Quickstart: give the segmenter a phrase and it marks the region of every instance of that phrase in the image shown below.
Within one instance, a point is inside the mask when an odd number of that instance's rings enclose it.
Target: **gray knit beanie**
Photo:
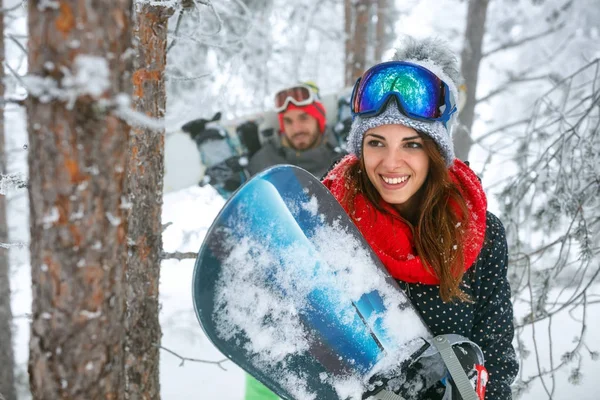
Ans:
[[[451,165],[455,157],[451,133],[456,119],[457,111],[447,123],[447,128],[439,121],[431,122],[415,120],[402,114],[394,101],[389,101],[386,110],[375,117],[364,117],[356,116],[353,121],[348,138],[348,147],[349,151],[359,157],[361,153],[363,138],[366,131],[379,126],[391,124],[399,124],[407,126],[427,135],[436,142],[445,161],[447,166]],[[391,61],[405,61],[425,67],[436,75],[449,86],[454,104],[458,104],[458,92],[457,87],[461,79],[456,57],[447,44],[439,39],[432,38],[419,40],[407,36],[401,47],[397,49]]]

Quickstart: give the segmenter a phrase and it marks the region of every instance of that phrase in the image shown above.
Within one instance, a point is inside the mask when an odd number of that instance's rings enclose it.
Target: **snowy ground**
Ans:
[[[224,359],[204,335],[198,323],[192,307],[191,286],[194,260],[165,260],[162,265],[160,291],[162,305],[161,324],[163,331],[163,346],[185,357],[202,359],[212,361]],[[244,373],[230,361],[223,364],[225,371],[214,365],[186,361],[183,366],[180,359],[164,351],[161,355],[161,391],[163,399],[211,399],[238,400],[243,398]],[[165,195],[164,202],[163,223],[174,222],[163,234],[165,251],[198,251],[205,234],[224,202],[211,187],[195,187]]]
[[[187,357],[218,361],[223,358],[202,333],[192,309],[191,294],[192,260],[186,261],[167,261],[163,263],[161,282],[163,346]],[[224,364],[228,371],[222,371],[216,366],[187,362],[180,367],[180,360],[165,352],[161,356],[161,378],[163,399],[224,399],[243,400],[243,372],[230,362]],[[190,188],[165,195],[163,222],[174,222],[164,233],[165,251],[197,251],[207,230],[223,204],[223,200],[209,188]],[[551,345],[547,338],[548,322],[536,323],[537,343],[539,351],[545,355],[538,360],[544,369],[550,366],[550,345],[554,356],[554,365],[558,364],[563,353],[573,348],[573,338],[580,335],[579,325],[573,321],[581,319],[580,313],[571,315],[566,311],[554,318],[552,325],[560,328]],[[567,383],[570,367],[556,375],[553,399],[598,400],[597,392],[593,390],[594,378],[600,376],[600,362],[593,362],[587,355],[582,362],[583,384],[575,386]],[[599,305],[592,305],[588,311],[587,338],[600,337]],[[523,399],[543,399],[548,398],[542,385],[537,381]],[[537,363],[533,354],[525,360],[522,372],[525,377],[534,375]],[[526,332],[527,346],[533,353],[534,347],[530,328]],[[528,312],[527,304],[517,304],[516,315],[523,315]],[[546,379],[547,390],[552,391],[552,380]],[[600,293],[600,285],[596,286],[594,293]],[[593,350],[600,350],[599,346]]]

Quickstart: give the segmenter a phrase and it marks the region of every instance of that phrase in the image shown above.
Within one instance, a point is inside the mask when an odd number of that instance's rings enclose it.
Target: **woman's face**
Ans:
[[[393,125],[384,125],[368,130],[365,134],[363,142],[363,155],[365,167],[369,179],[383,199],[401,212],[414,212],[418,206],[416,194],[423,185],[428,175],[429,163],[429,158],[424,148],[423,140],[415,130],[403,125],[395,124]]]

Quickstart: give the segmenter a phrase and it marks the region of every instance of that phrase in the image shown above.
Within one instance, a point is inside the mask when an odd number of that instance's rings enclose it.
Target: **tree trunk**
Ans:
[[[27,102],[29,146],[29,182],[32,288],[32,315],[29,368],[30,386],[34,399],[124,399],[125,277],[127,223],[123,205],[129,130],[128,125],[116,117],[101,99],[112,105],[116,95],[131,93],[131,38],[132,0],[59,1],[57,9],[41,0],[29,0],[28,20],[29,36],[28,56],[30,92]]]
[[[460,114],[460,121],[463,126],[462,129],[458,129],[454,138],[454,142],[456,157],[462,160],[467,160],[472,143],[471,135],[471,131],[474,120],[476,101],[476,92],[478,81],[478,76],[479,68],[482,57],[482,46],[485,29],[486,17],[489,0],[469,0],[466,24],[465,37],[465,41],[461,57],[461,71],[466,87],[466,102]]]
[[[345,14],[345,86],[352,86],[365,70],[367,57],[367,38],[369,22],[369,0],[345,0],[344,6]]]
[[[127,269],[127,314],[126,361],[127,395],[129,399],[160,399],[159,368],[159,348],[161,333],[159,321],[159,284],[162,243],[161,219],[164,165],[164,133],[139,127],[132,129],[128,165],[127,191],[131,207],[128,219],[128,237],[129,247]],[[167,33],[167,22],[173,10],[162,6],[137,4],[135,33],[137,56],[136,69],[133,75],[134,106],[137,111],[154,118],[163,119],[166,105],[165,76]]]
[[[9,250],[0,247],[0,398],[7,400],[16,400],[16,395],[14,381],[14,359],[12,335],[12,321],[10,279],[9,257],[8,256]],[[4,117],[4,108],[5,102],[0,103],[0,174],[7,175],[7,164],[5,148]],[[6,207],[6,197],[0,193],[0,243],[8,243],[8,229]],[[0,58],[5,61],[4,52],[4,26],[3,15],[0,19]],[[4,70],[0,67],[0,101],[5,99],[4,74]],[[0,0],[0,9],[3,9],[3,1]]]
[[[387,39],[386,29],[388,21],[386,17],[388,10],[388,0],[377,0],[377,21],[375,31],[376,37],[375,41],[374,58],[375,63],[378,63],[382,61],[383,55],[388,46]]]

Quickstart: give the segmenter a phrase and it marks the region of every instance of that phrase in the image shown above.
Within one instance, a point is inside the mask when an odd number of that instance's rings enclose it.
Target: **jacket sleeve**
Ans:
[[[505,231],[501,222],[492,214],[488,212],[487,221],[487,231],[483,249],[478,262],[476,274],[479,287],[479,291],[476,302],[473,330],[471,339],[482,348],[485,359],[485,366],[489,374],[489,379],[486,392],[486,400],[508,400],[512,398],[510,386],[518,373],[519,367],[512,341],[514,336],[513,315],[513,306],[511,300],[511,291],[507,276],[508,258]]]

